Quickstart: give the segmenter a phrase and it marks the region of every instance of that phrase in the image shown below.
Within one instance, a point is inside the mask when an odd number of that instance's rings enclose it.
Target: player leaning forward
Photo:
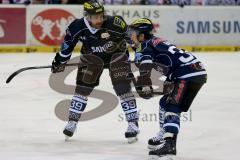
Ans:
[[[176,155],[176,145],[177,137],[180,127],[180,112],[187,112],[194,98],[204,83],[206,83],[207,78],[207,74],[201,62],[194,56],[190,53],[180,49],[167,41],[152,35],[153,24],[150,19],[142,18],[137,20],[136,20],[130,25],[131,31],[131,38],[138,47],[136,54],[136,59],[140,64],[140,76],[137,81],[139,86],[143,86],[144,90],[141,92],[146,92],[145,96],[148,98],[152,96],[152,89],[151,87],[152,83],[150,77],[152,68],[157,68],[158,64],[161,66],[167,66],[167,71],[163,73],[166,77],[165,86],[166,92],[159,102],[159,115],[160,131],[157,136],[148,140],[149,148],[155,150],[149,151],[150,159],[157,159],[160,157],[168,155]]]
[[[99,79],[104,68],[110,69],[109,71],[113,87],[116,93],[120,98],[122,107],[128,122],[128,127],[125,136],[128,140],[129,143],[133,142],[137,140],[137,134],[139,133],[138,124],[138,118],[136,102],[135,98],[131,90],[131,86],[130,85],[131,81],[126,79],[126,73],[131,72],[130,65],[122,62],[128,59],[128,54],[125,37],[127,29],[127,26],[124,20],[119,16],[110,16],[104,15],[104,9],[103,5],[95,0],[92,0],[84,3],[84,10],[85,14],[83,18],[77,19],[70,24],[66,32],[65,38],[61,48],[61,52],[57,53],[52,64],[53,65],[52,70],[53,73],[64,71],[64,65],[70,58],[73,50],[78,41],[82,42],[80,61],[83,64],[87,64],[87,67],[78,67],[77,79],[76,81],[77,85],[75,90],[75,94],[72,99],[71,105],[69,109],[69,120],[63,132],[66,136],[71,137],[75,131],[77,123],[80,118],[82,113],[87,105],[88,97],[94,88],[99,85]]]

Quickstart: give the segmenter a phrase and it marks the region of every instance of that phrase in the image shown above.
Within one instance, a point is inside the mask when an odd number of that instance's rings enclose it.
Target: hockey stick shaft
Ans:
[[[25,67],[18,70],[13,73],[7,78],[6,82],[7,84],[10,83],[13,78],[19,74],[24,71],[38,69],[43,69],[50,68],[53,66],[51,65],[47,65],[45,66],[39,66]],[[79,66],[83,64],[80,63],[68,63],[70,64],[65,64],[65,66]],[[134,61],[129,62],[132,63],[134,63]]]
[[[13,78],[19,74],[24,71],[38,69],[43,69],[50,68],[53,66],[51,65],[47,65],[45,66],[41,66],[25,67],[20,69],[16,71],[9,76],[6,81],[7,84],[10,83]],[[81,63],[68,63],[70,64],[65,64],[65,66],[80,66],[84,64]],[[164,95],[162,94],[164,93],[160,92],[155,91],[154,93],[153,91],[153,94],[158,95]],[[132,80],[134,85],[136,85],[136,81],[135,77],[132,77],[131,80]],[[128,63],[136,63],[133,61],[128,61]]]
[[[26,67],[22,68],[18,70],[13,73],[7,78],[6,83],[10,83],[12,79],[20,73],[24,71],[38,69],[42,69],[51,68],[52,66],[53,65],[48,65],[46,66],[40,66]],[[78,66],[82,64],[79,63],[71,63],[69,64],[64,65],[66,66]]]

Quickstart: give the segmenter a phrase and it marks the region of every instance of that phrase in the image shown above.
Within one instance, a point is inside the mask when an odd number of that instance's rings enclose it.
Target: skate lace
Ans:
[[[75,131],[77,122],[71,121],[69,121],[65,128],[67,130],[73,132]]]
[[[152,139],[155,143],[155,141],[159,141],[162,140],[164,132],[163,131],[159,131],[156,136],[152,137]]]
[[[139,132],[138,126],[133,122],[129,122],[127,130],[127,132]]]

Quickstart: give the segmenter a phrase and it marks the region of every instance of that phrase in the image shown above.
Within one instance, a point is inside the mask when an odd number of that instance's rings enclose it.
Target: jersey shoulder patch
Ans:
[[[72,35],[73,36],[74,35],[82,29],[86,28],[84,22],[83,18],[79,19],[75,19],[68,27],[67,33]]]
[[[126,28],[126,23],[123,19],[122,17],[118,16],[114,16],[114,20],[113,24],[117,26],[118,26],[123,29]]]
[[[106,28],[115,32],[117,32],[121,34],[126,32],[127,28],[127,25],[123,18],[120,16],[112,16],[106,15],[106,17],[105,15],[106,19],[103,25]]]

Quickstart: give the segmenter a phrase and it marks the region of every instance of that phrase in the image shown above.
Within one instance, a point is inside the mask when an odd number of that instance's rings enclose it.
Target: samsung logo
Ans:
[[[188,22],[182,21],[177,21],[176,26],[177,26],[177,30],[176,30],[178,34],[209,34],[213,33],[215,34],[222,33],[227,34],[236,33],[240,33],[240,21],[186,21]]]

